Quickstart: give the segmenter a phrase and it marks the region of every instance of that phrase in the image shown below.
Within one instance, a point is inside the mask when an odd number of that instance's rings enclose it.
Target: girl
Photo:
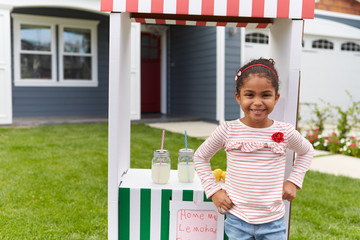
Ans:
[[[230,240],[249,239],[286,239],[286,226],[283,218],[285,211],[284,199],[290,201],[296,197],[296,189],[300,189],[306,172],[309,168],[313,157],[313,146],[290,124],[271,120],[268,116],[273,110],[280,96],[278,75],[272,59],[264,59],[260,58],[249,63],[241,68],[236,75],[236,90],[235,97],[244,112],[244,118],[223,122],[196,151],[194,159],[196,167],[207,197],[211,198],[216,207],[221,214],[227,214],[225,225],[225,231]],[[216,182],[210,167],[210,159],[216,152],[224,147],[227,155],[227,169],[224,189]],[[296,162],[288,179],[284,182],[285,161],[287,148],[294,150],[297,154]]]

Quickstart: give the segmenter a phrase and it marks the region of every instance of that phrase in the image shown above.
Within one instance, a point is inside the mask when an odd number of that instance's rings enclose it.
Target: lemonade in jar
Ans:
[[[169,151],[165,150],[155,150],[154,153],[152,161],[152,179],[154,183],[159,184],[164,184],[168,183],[170,174],[171,161],[169,155]]]
[[[195,172],[195,168],[193,160],[194,153],[194,149],[180,149],[179,151],[178,164],[178,176],[179,182],[189,183],[193,182]]]

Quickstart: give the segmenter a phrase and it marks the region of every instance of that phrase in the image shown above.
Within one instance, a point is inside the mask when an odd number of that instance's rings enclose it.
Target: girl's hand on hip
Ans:
[[[214,194],[213,194],[211,198],[217,209],[220,214],[225,215],[226,213],[233,205],[232,201],[231,201],[226,192],[224,189],[218,191]],[[226,211],[223,211],[224,210]]]
[[[297,186],[293,183],[289,181],[285,181],[283,185],[283,192],[282,199],[285,200],[292,201],[296,196]]]

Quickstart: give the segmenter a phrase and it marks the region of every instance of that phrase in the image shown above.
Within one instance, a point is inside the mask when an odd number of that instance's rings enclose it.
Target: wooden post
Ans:
[[[273,26],[271,28],[269,45],[270,43],[270,56],[275,60],[281,85],[280,90],[281,99],[279,107],[282,107],[277,111],[283,113],[282,120],[296,126],[297,120],[299,86],[301,62],[303,20],[279,19],[275,19]],[[285,180],[290,175],[293,166],[294,156],[293,151],[287,150],[286,159]],[[289,237],[291,204],[286,201],[286,212],[285,219],[288,227],[287,232]]]
[[[118,239],[118,194],[119,184],[121,180],[121,176],[130,168],[130,66],[131,22],[129,13],[110,13],[110,46],[109,69],[109,107],[108,146],[108,239]]]
[[[13,119],[12,108],[12,74],[11,67],[12,69],[11,42],[11,19],[10,14],[11,10],[10,7],[2,6],[2,9],[0,9],[0,30],[1,34],[0,41],[0,125],[5,124],[11,124]]]

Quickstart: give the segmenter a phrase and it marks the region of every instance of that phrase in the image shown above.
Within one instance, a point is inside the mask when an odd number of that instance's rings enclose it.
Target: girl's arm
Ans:
[[[210,198],[213,194],[222,189],[216,181],[214,176],[211,171],[210,160],[216,152],[223,148],[224,148],[226,141],[228,133],[227,132],[227,123],[225,122],[217,127],[215,131],[211,135],[196,151],[194,157],[194,162],[196,167],[197,173],[201,181],[205,191],[207,198]]]
[[[287,181],[289,181],[296,185],[300,190],[302,187],[303,181],[306,173],[309,169],[313,158],[314,149],[310,142],[307,140],[291,125],[288,131],[287,136],[289,136],[288,141],[288,147],[297,153],[297,156],[291,173]]]

